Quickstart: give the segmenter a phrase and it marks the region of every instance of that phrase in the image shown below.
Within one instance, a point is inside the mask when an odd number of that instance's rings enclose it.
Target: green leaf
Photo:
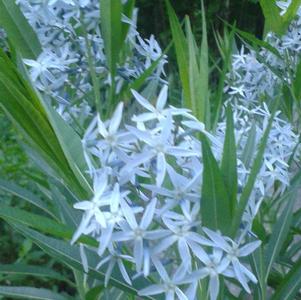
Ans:
[[[268,243],[265,250],[266,274],[266,279],[267,279],[272,268],[273,263],[275,262],[278,256],[283,245],[287,238],[293,218],[293,213],[294,205],[298,197],[297,197],[301,179],[301,172],[299,172],[293,179],[290,184],[290,186],[282,196],[280,197],[279,202],[281,203],[286,200],[287,202],[281,214],[277,219],[277,222],[273,226],[273,230]]]
[[[104,290],[104,286],[100,285],[102,286],[97,286],[91,289],[86,293],[85,300],[99,300],[102,298],[100,298],[101,296],[100,295],[103,291]]]
[[[47,205],[38,197],[29,191],[11,182],[0,179],[0,189],[1,189],[18,197],[28,202],[41,209],[51,216],[55,217],[53,213]]]
[[[222,160],[221,169],[223,176],[226,189],[229,196],[230,203],[231,207],[231,215],[234,215],[235,210],[237,202],[237,192],[238,188],[237,173],[237,161],[236,152],[235,131],[234,127],[233,114],[230,105],[228,105],[226,111],[227,122],[226,127],[226,131],[223,152],[223,156]]]
[[[280,286],[276,289],[275,293],[271,298],[271,300],[294,300],[301,287],[301,260],[299,259],[294,265],[292,269],[288,272],[282,280]]]
[[[189,109],[191,109],[194,115],[202,122],[204,122],[205,116],[206,100],[207,102],[206,92],[203,86],[203,79],[201,76],[199,65],[198,56],[198,51],[191,27],[190,22],[188,17],[186,17],[185,20],[186,27],[188,48],[189,56],[189,84],[191,100]]]
[[[123,14],[126,16],[130,19],[132,19],[134,10],[135,8],[135,4],[136,0],[129,0],[124,4],[123,5]],[[127,22],[122,22],[122,31],[121,40],[123,44],[128,34],[130,28],[130,24],[126,23]]]
[[[231,65],[232,52],[232,48],[235,30],[234,26],[230,33],[228,37],[227,32],[225,29],[224,40],[224,48],[223,50],[221,46],[218,46],[220,49],[221,56],[222,56],[224,60],[222,69],[219,76],[219,80],[216,93],[215,94],[211,101],[213,102],[213,110],[212,108],[213,116],[213,120],[211,128],[215,131],[220,115],[223,101],[224,93],[224,89],[226,81],[226,77],[228,72]],[[216,37],[217,43],[219,45],[218,40]]]
[[[28,23],[21,11],[14,1],[10,0],[0,0],[0,26],[4,28],[7,34],[9,39],[21,54],[24,58],[33,59],[37,58],[41,52],[41,46],[39,41],[35,33],[32,28]]]
[[[294,100],[291,88],[288,87],[288,85],[283,85],[282,88],[283,99],[280,104],[281,109],[286,116],[290,122],[293,122],[293,116]]]
[[[63,178],[65,183],[81,197],[87,197],[87,194],[79,182],[75,172],[75,166],[71,169],[59,142],[50,123],[42,100],[38,96],[33,88],[23,78],[18,72],[16,68],[11,62],[4,52],[0,50],[0,106],[11,119],[24,136],[27,142],[53,170],[56,176],[61,179]]]
[[[295,96],[296,100],[299,102],[301,102],[301,62],[300,60],[297,66],[295,78],[293,82],[293,89]]]
[[[84,157],[82,144],[80,139],[76,132],[71,128],[53,108],[49,105],[45,105],[49,118],[50,122],[67,160],[74,174],[81,185],[85,190],[88,197],[92,195],[93,192],[90,184],[83,172],[88,170],[88,168]]]
[[[119,52],[122,44],[122,27],[121,23],[122,11],[122,5],[120,0],[100,0],[101,25],[101,29],[102,35],[104,42],[105,53],[108,61],[108,66],[111,73],[112,79],[115,76],[118,59]]]
[[[128,91],[132,90],[130,89],[139,90],[142,85],[146,83],[147,78],[151,76],[156,69],[158,65],[162,59],[164,55],[168,52],[172,44],[170,43],[166,48],[159,58],[152,62],[150,66],[137,78],[127,86],[125,86],[126,90],[127,93],[131,95],[132,94]]]
[[[243,162],[245,167],[248,168],[249,168],[256,149],[256,126],[257,125],[253,124],[249,132],[246,144],[243,151],[242,156],[242,162]]]
[[[292,0],[291,3],[288,8],[286,12],[283,16],[282,30],[283,34],[288,28],[288,27],[293,19],[296,18],[297,12],[301,4],[301,0]]]
[[[169,18],[170,27],[175,47],[178,68],[183,89],[184,97],[184,105],[188,108],[192,108],[190,90],[189,75],[188,52],[187,42],[185,36],[178,19],[169,1],[170,0],[165,0],[166,5]]]
[[[271,31],[281,35],[283,32],[283,21],[280,15],[280,11],[276,4],[276,0],[259,0],[265,19],[265,34]]]
[[[257,299],[266,299],[266,289],[265,268],[265,264],[262,245],[260,245],[260,247],[254,251],[251,255],[251,264],[253,272],[255,275],[258,281],[258,283],[255,288],[257,291]]]
[[[201,90],[200,94],[202,98],[202,102],[200,103],[204,102],[202,105],[204,106],[205,116],[203,116],[203,119],[199,119],[205,123],[207,128],[210,128],[210,119],[209,96],[209,69],[208,48],[207,33],[206,20],[205,9],[203,0],[201,0],[202,22],[202,39],[200,53],[200,82],[199,82]],[[209,114],[206,113],[209,111]]]
[[[6,296],[11,298],[14,299],[26,299],[47,300],[65,300],[70,299],[70,298],[46,289],[42,288],[35,288],[23,286],[0,286],[0,295]]]
[[[255,50],[258,50],[260,46],[261,47],[269,51],[274,54],[277,58],[282,59],[282,57],[280,53],[277,49],[267,42],[263,40],[258,39],[255,35],[249,33],[238,29],[225,21],[223,22],[228,26],[244,39],[251,43],[251,44]]]
[[[4,204],[0,203],[0,217],[6,220],[14,223],[18,223],[38,230],[45,233],[64,239],[71,240],[73,235],[74,231],[67,226],[63,224],[58,223],[49,218],[28,212],[24,210],[13,207],[8,206]],[[79,242],[84,243],[88,245],[96,247],[97,243],[93,238],[86,236],[82,236],[79,240]]]
[[[204,168],[203,171],[203,179],[201,201],[201,208],[202,224],[205,226],[214,230],[219,230],[225,234],[229,234],[229,231],[232,219],[231,216],[231,207],[229,197],[224,183],[223,176],[219,168],[218,164],[213,155],[206,137],[203,135],[201,136],[202,148],[202,155]]]
[[[262,137],[259,144],[256,156],[255,156],[252,167],[245,186],[240,197],[233,219],[231,235],[235,235],[240,225],[241,219],[248,202],[249,198],[251,194],[258,174],[261,168],[262,164],[263,157],[265,149],[273,122],[273,121],[279,101],[279,98],[275,99],[274,107],[266,128]]]
[[[20,225],[12,224],[13,227],[28,238],[29,238],[43,250],[50,255],[66,264],[67,264],[78,270],[83,271],[82,263],[80,254],[79,247],[75,245],[71,246],[70,244],[63,241],[48,237],[37,232]],[[132,281],[133,285],[131,286],[124,282],[120,273],[114,270],[109,283],[112,286],[114,286],[128,293],[133,295],[137,295],[138,290],[139,290],[146,286],[149,286],[150,284],[147,280],[140,278]],[[88,259],[89,275],[97,279],[104,280],[106,269],[106,265],[98,270],[94,267],[99,263],[99,258],[97,254],[93,251],[86,249],[85,251]],[[145,299],[159,299],[156,297],[145,297]]]
[[[296,197],[291,197],[287,200],[287,204],[284,209],[282,213],[277,220],[278,220],[274,226],[273,224],[273,230],[265,251],[266,271],[266,279],[267,279],[271,270],[273,264],[277,258],[280,252],[281,248],[287,237],[287,235],[290,229],[290,225],[292,220],[293,209]]]
[[[35,276],[41,278],[41,277],[45,277],[54,279],[62,281],[68,281],[66,278],[59,273],[51,269],[50,269],[46,266],[39,266],[23,264],[0,264],[0,274],[11,275],[12,275]],[[2,279],[5,280],[5,278]]]
[[[209,128],[210,126],[210,113],[208,114],[210,110],[208,101],[209,95],[209,87],[208,78],[209,74],[208,59],[208,48],[205,12],[203,2],[202,5],[202,39],[201,48],[199,49],[197,45],[192,31],[190,22],[188,17],[185,18],[186,38],[180,24],[174,11],[168,0],[166,0],[167,9],[173,40],[175,47],[177,62],[184,95],[184,106],[191,109],[194,115]]]
[[[52,198],[56,205],[57,209],[60,213],[63,223],[68,225],[71,228],[69,229],[73,229],[77,228],[78,224],[80,223],[81,217],[81,213],[77,210],[72,207],[72,203],[73,204],[79,201],[72,201],[70,193],[65,188],[60,182],[56,181],[54,181],[53,185],[51,182],[50,186]]]

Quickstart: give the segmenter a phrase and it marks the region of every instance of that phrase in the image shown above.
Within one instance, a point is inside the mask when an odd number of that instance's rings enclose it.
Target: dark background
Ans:
[[[238,28],[248,32],[253,33],[258,37],[262,36],[264,21],[261,9],[258,0],[204,0],[207,22],[208,38],[211,45],[213,41],[212,29],[221,31],[224,25],[221,19],[225,20],[229,23],[233,24],[235,21]],[[148,37],[153,33],[163,47],[167,45],[170,40],[170,36],[168,20],[164,0],[136,0],[136,5],[139,9],[138,24],[138,30],[142,33],[144,37]],[[187,14],[190,18],[196,34],[201,34],[200,30],[201,18],[201,0],[170,0],[170,1],[178,16],[181,20]]]

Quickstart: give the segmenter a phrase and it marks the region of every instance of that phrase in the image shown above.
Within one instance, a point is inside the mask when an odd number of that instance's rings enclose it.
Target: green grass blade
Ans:
[[[14,1],[10,0],[0,0],[0,26],[4,28],[7,34],[9,39],[14,46],[21,54],[24,58],[33,59],[37,58],[41,52],[41,46],[39,41],[35,33],[32,28],[28,23],[21,11]]]
[[[228,193],[230,202],[231,210],[231,215],[233,216],[236,208],[237,202],[237,192],[238,188],[237,171],[237,163],[235,135],[234,123],[233,118],[233,114],[230,105],[227,106],[226,113],[227,122],[226,125],[226,131],[223,151],[223,155],[222,160],[221,169],[223,176],[226,189]]]
[[[0,286],[0,295],[6,296],[11,298],[12,299],[26,299],[47,300],[64,300],[71,299],[71,298],[63,296],[64,295],[60,294],[53,292],[53,291],[42,288],[37,288],[22,286]]]
[[[203,179],[201,199],[201,208],[202,224],[207,227],[216,230],[218,229],[225,234],[229,234],[229,231],[232,219],[231,216],[231,210],[230,203],[227,191],[224,182],[223,176],[219,168],[218,164],[213,155],[206,137],[202,135],[201,139],[202,143],[202,155],[204,168],[203,173]]]

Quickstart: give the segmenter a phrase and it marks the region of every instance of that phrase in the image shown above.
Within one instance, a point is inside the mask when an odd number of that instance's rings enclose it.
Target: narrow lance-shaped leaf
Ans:
[[[35,90],[22,77],[4,52],[0,50],[0,105],[18,128],[24,136],[27,143],[36,150],[45,162],[53,169],[56,176],[62,179],[63,177],[65,183],[71,188],[81,197],[87,197],[87,192],[81,184],[77,175],[78,171],[70,159],[66,157],[58,139],[49,121],[43,101],[37,94]]]
[[[164,55],[168,52],[172,45],[171,41],[159,58],[152,62],[150,66],[137,78],[135,79],[127,85],[124,85],[122,89],[120,94],[121,94],[125,95],[122,97],[131,98],[132,94],[130,91],[131,89],[138,90],[144,85],[147,79],[147,78],[151,76],[158,66]]]
[[[235,31],[235,27],[232,28],[230,33],[228,37],[225,29],[225,36],[225,43],[224,50],[219,47],[220,49],[221,55],[222,56],[224,60],[222,69],[220,74],[219,79],[217,90],[214,96],[210,99],[213,105],[212,114],[212,118],[213,120],[211,126],[212,130],[215,131],[220,115],[222,107],[223,100],[224,94],[224,89],[226,81],[226,76],[229,69],[232,56],[232,47],[234,36]]]
[[[287,200],[287,204],[284,209],[282,213],[277,220],[276,224],[274,224],[272,233],[268,243],[265,251],[266,271],[266,279],[267,279],[271,270],[273,264],[277,258],[284,242],[290,229],[290,227],[292,220],[293,209],[296,197],[295,198],[295,194]]]
[[[299,8],[301,4],[301,0],[292,0],[291,3],[288,8],[286,12],[283,16],[282,19],[283,17],[282,29],[282,33],[286,33],[285,32],[293,19],[295,18]]]
[[[201,210],[202,224],[207,227],[216,230],[218,229],[225,234],[229,234],[229,231],[231,223],[231,207],[229,198],[224,182],[223,176],[219,168],[218,164],[213,155],[206,137],[203,135],[201,136],[202,146],[202,155],[204,167],[203,174],[203,179],[201,199]]]
[[[242,155],[242,162],[243,162],[245,167],[248,168],[249,168],[252,161],[252,158],[256,149],[256,135],[257,131],[256,126],[254,123],[248,133],[248,137]]]
[[[295,78],[293,82],[293,87],[294,95],[296,99],[300,104],[301,100],[301,62],[300,60],[297,66],[296,74]]]
[[[70,194],[67,195],[67,191],[63,190],[63,192],[66,192],[65,194],[62,193],[62,189],[64,189],[59,182],[56,181],[52,184],[51,182],[50,186],[51,194],[53,201],[56,205],[57,209],[60,213],[61,218],[64,224],[68,225],[71,228],[69,229],[73,229],[77,228],[78,224],[80,223],[81,217],[81,213],[73,208],[71,199]],[[72,202],[75,203],[77,202]]]
[[[77,179],[81,185],[85,190],[87,195],[90,196],[92,193],[92,189],[90,184],[84,172],[88,170],[88,168],[84,157],[82,144],[80,139],[76,132],[71,128],[53,108],[49,105],[45,103],[45,108],[47,112],[49,119],[58,140],[64,153],[69,165]]]
[[[19,264],[0,264],[0,274],[7,275],[17,275],[30,276],[34,276],[39,278],[44,277],[50,278],[62,281],[68,281],[68,279],[64,276],[57,272],[53,270],[48,268],[47,266],[38,266],[25,264],[21,264],[17,263]],[[5,276],[3,279],[5,280]]]
[[[14,224],[11,224],[15,229],[28,238],[32,239],[34,243],[47,253],[63,263],[67,264],[72,267],[83,272],[82,259],[81,261],[80,251],[78,246],[71,246],[70,244],[60,240],[48,237],[26,227]],[[131,286],[124,282],[120,273],[114,270],[110,280],[109,284],[132,295],[137,296],[138,291],[144,287],[150,285],[150,282],[146,280],[141,278],[133,280],[133,285]],[[93,278],[104,280],[106,269],[106,265],[98,270],[94,267],[98,264],[99,260],[98,255],[93,251],[87,249],[85,250],[88,261],[89,271],[89,275]],[[151,297],[149,296],[144,299],[163,299],[158,297]]]
[[[201,1],[202,11],[202,37],[200,57],[200,81],[199,83],[201,87],[201,92],[200,96],[202,100],[204,109],[205,116],[201,120],[205,123],[207,128],[210,128],[211,124],[210,116],[209,93],[209,70],[208,47],[207,34],[206,19],[204,3],[204,2],[203,0]]]
[[[283,29],[283,21],[280,15],[280,11],[276,4],[276,0],[259,0],[265,19],[265,28],[264,30],[266,35],[269,31],[275,32],[279,34],[281,34]]]
[[[195,116],[202,122],[204,122],[205,110],[205,103],[204,99],[205,91],[203,91],[202,86],[199,66],[197,45],[193,35],[190,22],[188,17],[186,17],[185,20],[187,40],[189,56],[188,55],[189,61],[189,84],[191,100],[189,109],[190,108]]]
[[[70,299],[70,298],[66,296],[66,297],[61,294],[56,293],[50,290],[49,290],[42,288],[37,288],[22,286],[0,286],[0,295],[6,296],[11,298],[12,299],[26,299],[47,300],[66,300]]]
[[[118,56],[122,42],[121,41],[121,33],[122,29],[121,24],[122,9],[122,5],[120,0],[100,0],[101,25],[101,30],[104,41],[105,52],[108,62],[108,66],[109,68],[113,79],[116,73],[116,69],[118,60]]]
[[[252,167],[245,186],[240,197],[234,216],[232,226],[231,235],[235,235],[240,225],[241,219],[248,203],[249,198],[252,192],[256,179],[261,167],[264,153],[273,121],[279,101],[278,97],[275,101],[273,109],[268,122],[267,126],[261,139],[258,148],[257,153],[254,159]]]
[[[104,47],[110,73],[111,79],[111,84],[109,94],[108,111],[110,112],[115,102],[115,77],[117,69],[117,65],[119,58],[119,54],[122,47],[122,7],[121,0],[100,0],[100,17],[101,22],[100,26],[104,43]]]
[[[26,19],[23,15],[20,9],[13,0],[0,0],[0,26],[4,28],[7,34],[9,39],[21,54],[24,58],[33,59],[37,58],[41,52],[41,46],[39,41],[35,33],[32,28],[28,23]]]
[[[267,42],[263,40],[261,40],[254,35],[250,33],[240,30],[234,26],[224,21],[224,23],[237,33],[240,36],[244,39],[248,41],[255,50],[261,47],[269,51],[274,54],[277,58],[282,59],[282,57],[280,53],[277,49]]]
[[[189,79],[189,68],[187,63],[188,61],[188,51],[187,42],[179,21],[169,1],[169,0],[165,1],[169,18],[170,27],[175,47],[178,68],[183,89],[184,97],[184,105],[188,108],[192,108]]]
[[[124,4],[123,5],[123,14],[129,18],[130,19],[132,19],[133,14],[135,6],[135,0],[129,0]],[[127,22],[122,22],[122,27],[121,42],[123,43],[125,40],[128,34],[128,32],[130,28],[130,24],[126,23]]]
[[[221,169],[223,176],[226,189],[228,193],[230,202],[231,210],[232,217],[234,214],[237,202],[237,191],[238,187],[237,174],[237,159],[236,152],[235,131],[233,118],[233,114],[230,105],[228,105],[226,111],[227,120],[226,129],[225,139],[224,143],[223,154]]]
[[[53,217],[55,217],[52,210],[37,196],[29,191],[19,186],[12,182],[7,181],[0,179],[0,189],[12,194],[30,203],[44,211],[48,214]]]
[[[266,274],[266,279],[267,279],[271,271],[273,263],[275,262],[287,238],[293,218],[293,211],[295,203],[297,199],[298,192],[301,180],[301,172],[299,172],[292,180],[289,187],[284,194],[280,197],[279,201],[282,202],[287,201],[287,202],[281,214],[277,219],[277,222],[273,226],[273,230],[268,243],[265,250]]]
[[[21,226],[27,226],[48,234],[58,237],[62,239],[66,239],[71,240],[74,231],[67,226],[63,224],[57,222],[49,218],[28,212],[24,210],[15,207],[11,207],[1,203],[0,206],[0,218],[1,218],[9,222],[18,223],[23,225]],[[86,236],[82,236],[79,240],[79,242],[92,246],[97,246],[97,242],[93,238]]]
[[[280,286],[276,289],[275,293],[271,298],[271,300],[294,300],[301,287],[301,260],[299,259],[294,265],[292,269],[288,272],[282,280]]]
[[[266,299],[266,294],[267,288],[266,290],[265,270],[265,264],[262,243],[251,255],[251,264],[253,272],[255,275],[258,281],[258,283],[255,287],[255,288],[254,294],[258,297],[254,299]]]

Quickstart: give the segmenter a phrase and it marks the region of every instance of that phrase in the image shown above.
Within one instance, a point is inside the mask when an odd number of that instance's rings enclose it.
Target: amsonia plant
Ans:
[[[0,188],[17,196],[36,208],[29,211],[0,203],[0,217],[50,255],[70,269],[74,275],[66,279],[50,269],[49,274],[75,288],[75,299],[104,299],[111,296],[120,299],[178,299],[183,300],[206,299],[298,299],[300,286],[300,211],[296,201],[300,179],[299,126],[300,107],[299,87],[300,63],[298,54],[301,14],[299,9],[285,32],[268,33],[263,42],[235,28],[222,39],[217,33],[217,40],[224,60],[217,92],[211,91],[209,56],[204,5],[202,9],[202,43],[198,49],[188,16],[183,30],[170,3],[166,3],[183,91],[183,107],[174,107],[168,97],[168,77],[163,70],[168,58],[153,36],[143,39],[136,29],[137,11],[133,0],[114,0],[88,1],[82,0],[16,1],[0,0],[0,24],[3,28],[2,49],[0,55],[0,105],[22,133],[24,149],[46,176],[43,180],[35,182],[41,194],[35,195],[11,182],[0,180]],[[0,286],[0,295],[30,299],[69,299],[70,295],[36,287]],[[294,11],[296,3],[279,1],[279,16]],[[236,53],[232,53],[234,32],[244,38],[245,45]],[[25,272],[25,266],[13,265],[0,266],[0,272]],[[37,277],[42,271],[35,266],[26,266]]]

